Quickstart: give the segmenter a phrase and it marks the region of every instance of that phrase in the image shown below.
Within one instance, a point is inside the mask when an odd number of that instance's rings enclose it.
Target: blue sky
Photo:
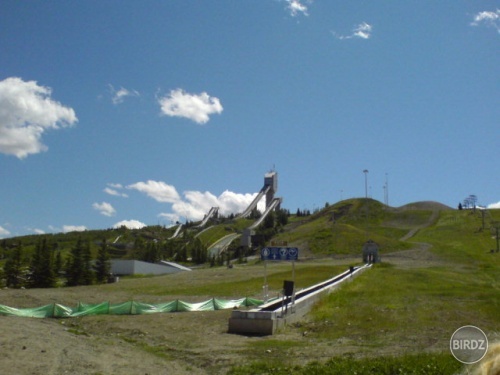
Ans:
[[[110,228],[123,222],[132,227],[201,219],[211,206],[219,206],[223,214],[242,210],[263,185],[264,174],[274,168],[279,174],[279,191],[285,209],[314,209],[343,199],[365,196],[365,168],[370,197],[384,202],[386,178],[391,207],[424,200],[438,201],[454,207],[469,194],[476,194],[481,205],[500,208],[500,127],[499,83],[500,1],[443,0],[439,1],[230,0],[112,1],[23,1],[5,0],[0,3],[0,237],[75,230]]]

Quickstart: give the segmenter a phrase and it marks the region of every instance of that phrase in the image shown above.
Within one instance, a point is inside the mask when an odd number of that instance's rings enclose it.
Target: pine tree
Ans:
[[[265,218],[263,223],[261,225],[265,228],[267,229],[274,228],[275,224],[275,214],[272,210]]]
[[[277,211],[277,223],[278,221],[279,225],[284,226],[288,223],[288,217],[289,215],[287,210],[281,209]]]
[[[30,280],[30,286],[36,288],[50,288],[56,286],[56,278],[54,270],[54,262],[53,251],[47,244],[47,239],[45,238],[39,241],[35,248],[35,252],[31,260],[30,271],[31,275]]]
[[[180,253],[180,258],[178,259],[182,262],[186,262],[187,260],[187,246],[183,246]]]
[[[54,270],[56,277],[57,278],[62,270],[63,268],[63,264],[61,252],[60,250],[57,250],[55,261]]]
[[[83,247],[82,258],[82,284],[85,285],[91,285],[93,282],[94,278],[94,274],[92,268],[92,259],[90,246],[90,242],[87,241],[84,245]]]
[[[5,258],[6,250],[6,242],[4,239],[0,244],[0,259],[4,259]]]
[[[109,259],[108,246],[105,239],[104,239],[99,249],[96,261],[94,268],[96,276],[97,283],[105,283],[111,270],[110,260]]]
[[[4,268],[5,277],[7,286],[16,288],[21,287],[23,283],[22,280],[23,269],[22,271],[23,263],[23,250],[22,245],[20,242],[19,245],[15,248],[6,261]]]
[[[70,256],[67,262],[66,268],[67,286],[73,286],[82,285],[83,275],[83,248],[82,239],[78,238],[77,242],[71,250]]]
[[[207,262],[208,256],[208,252],[206,247],[201,241],[199,238],[195,238],[192,242],[192,245],[190,246],[191,250],[191,254],[192,262],[198,264],[202,264],[206,262]]]
[[[147,248],[144,239],[141,237],[137,237],[134,242],[134,248],[133,253],[134,259],[145,260],[147,251]]]

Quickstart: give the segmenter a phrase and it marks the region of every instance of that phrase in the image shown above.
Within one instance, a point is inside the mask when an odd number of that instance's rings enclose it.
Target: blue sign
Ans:
[[[282,260],[289,261],[293,261],[298,259],[298,252],[299,254],[298,248],[294,247],[266,247],[261,250],[261,260],[265,260],[278,261]]]

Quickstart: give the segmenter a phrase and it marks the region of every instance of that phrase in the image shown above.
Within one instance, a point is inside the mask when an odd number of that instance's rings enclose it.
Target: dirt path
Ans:
[[[410,230],[406,235],[401,238],[400,237],[400,241],[406,241],[412,237],[419,231],[433,224],[438,220],[440,212],[440,210],[434,209],[431,214],[427,222],[421,225]]]

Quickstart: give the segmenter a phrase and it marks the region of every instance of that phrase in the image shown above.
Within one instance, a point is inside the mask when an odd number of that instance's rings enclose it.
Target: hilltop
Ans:
[[[277,226],[276,230],[267,238],[268,242],[286,242],[290,246],[300,247],[304,257],[315,257],[329,255],[345,255],[358,253],[365,241],[371,239],[378,243],[384,252],[407,249],[411,246],[405,242],[404,236],[435,220],[435,213],[452,208],[437,202],[417,202],[408,204],[398,208],[386,206],[379,202],[371,199],[350,199],[339,202],[307,215],[287,214],[287,224]],[[95,254],[100,244],[105,240],[108,244],[111,257],[130,259],[140,257],[141,249],[147,247],[148,243],[167,244],[177,250],[197,237],[206,248],[216,243],[219,239],[232,233],[240,233],[253,222],[250,218],[237,220],[221,217],[209,222],[205,228],[196,228],[197,222],[185,224],[179,237],[172,239],[177,227],[149,226],[139,229],[130,229],[123,227],[113,229],[89,230],[78,232],[32,235],[9,238],[0,241],[0,251],[5,251],[21,243],[28,254],[33,251],[40,238],[47,238],[49,242],[54,243],[65,256],[79,239],[91,243],[91,251]],[[239,245],[239,241],[235,240],[230,248],[234,251]],[[163,251],[163,257],[172,256],[172,251],[168,252]]]

